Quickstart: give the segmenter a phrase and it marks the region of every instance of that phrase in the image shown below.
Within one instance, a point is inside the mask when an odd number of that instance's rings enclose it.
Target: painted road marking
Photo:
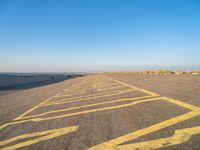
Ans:
[[[108,110],[118,109],[120,108],[129,107],[137,104],[153,101],[162,99],[162,97],[159,97],[155,98],[147,99],[140,101],[136,101],[131,103],[118,105],[114,106],[100,108],[88,110],[78,112],[67,114],[56,116],[49,117],[43,118],[34,118],[23,120],[19,120],[15,122],[13,122],[7,123],[7,127],[9,125],[13,125],[23,123],[32,121],[34,122],[45,121],[54,119],[63,118],[75,116],[85,114],[97,112]]]
[[[89,150],[115,150],[119,148],[120,149],[118,146],[124,143],[137,138],[148,134],[162,129],[173,125],[184,121],[199,115],[200,113],[192,111],[193,112],[190,112],[168,120],[154,125],[140,130],[135,131],[131,133],[125,135],[106,142],[89,148]],[[131,147],[130,148],[131,144],[127,144],[129,145],[129,149],[135,149]],[[141,147],[141,149],[143,148],[145,147]],[[125,145],[124,145],[125,147],[127,146]],[[137,144],[136,142],[135,144]]]
[[[177,135],[177,131],[174,136],[162,139],[152,140],[153,141],[140,142],[132,144],[130,144],[120,145],[122,144],[129,141],[148,134],[162,129],[173,125],[184,121],[200,115],[200,108],[196,106],[191,105],[177,100],[165,97],[164,99],[169,102],[173,103],[182,107],[193,110],[187,113],[173,118],[162,122],[143,129],[138,130],[120,137],[108,141],[101,144],[99,144],[88,149],[89,150],[117,150],[115,149],[124,150],[129,150],[146,149],[150,149],[166,147],[172,145],[174,145],[182,143],[190,139],[192,135],[200,133],[200,126],[195,127],[187,129],[178,130],[178,134]],[[156,93],[154,93],[144,90],[139,89],[139,90],[152,95],[156,95]],[[171,142],[167,145],[168,144],[164,145],[161,143],[165,143],[167,142]],[[117,81],[118,83],[122,83],[123,82]],[[181,137],[186,136],[185,139]],[[110,79],[114,81],[116,80]]]
[[[191,136],[196,134],[200,134],[200,126],[189,128],[175,130],[175,134],[170,137],[162,138],[149,141],[139,142],[131,144],[122,144],[124,143],[137,138],[171,126],[176,124],[187,120],[200,115],[200,109],[199,107],[188,104],[181,101],[165,97],[161,97],[159,94],[142,89],[136,87],[117,80],[112,79],[104,76],[104,84],[100,84],[103,86],[108,80],[117,85],[131,88],[134,91],[139,91],[143,93],[147,94],[147,96],[130,98],[125,98],[103,102],[99,102],[91,104],[84,105],[63,109],[55,110],[38,114],[32,116],[28,115],[31,112],[42,106],[43,107],[47,106],[53,102],[51,101],[55,96],[50,98],[29,110],[12,121],[1,126],[0,125],[0,129],[4,129],[8,126],[27,122],[32,121],[36,122],[41,121],[80,115],[90,113],[100,112],[103,111],[129,107],[137,104],[151,102],[151,101],[162,100],[172,103],[192,111],[186,113],[164,121],[145,128],[127,134],[111,140],[105,142],[89,148],[91,150],[111,150],[118,149],[122,150],[145,149],[153,149],[165,147],[182,143],[189,140]],[[9,146],[2,148],[5,149],[16,149],[27,146],[46,140],[73,132],[77,131],[79,126],[66,127],[59,129],[50,130],[32,133],[17,136],[7,140],[0,142],[0,145],[6,145],[11,142],[30,137],[36,137],[36,138],[28,140]],[[60,112],[64,112],[70,110],[95,106],[112,103],[123,101],[128,101],[134,101],[130,103],[127,103],[118,105],[81,111],[57,116],[45,117],[45,115],[54,114]],[[79,97],[79,99],[73,97],[73,98],[65,100],[55,100],[60,104],[66,102],[74,102],[76,101],[87,100],[83,97]],[[99,81],[94,82],[97,89],[101,88],[98,83],[103,81],[101,80],[97,80]],[[65,89],[64,92],[68,94],[77,88],[72,89]],[[92,99],[97,98],[102,95],[98,95],[89,97]],[[91,80],[85,80],[81,84],[86,83]],[[73,87],[80,86],[81,82],[80,84],[73,85]],[[91,84],[90,89],[93,88]],[[100,89],[105,90],[104,87]],[[115,93],[109,93],[112,94],[117,94]],[[58,93],[63,95],[63,93]],[[108,88],[108,86],[104,86]],[[57,94],[56,97],[59,95]]]
[[[156,149],[164,147],[167,147],[183,143],[189,140],[190,140],[191,137],[196,134],[200,134],[200,126],[195,127],[176,130],[175,131],[174,135],[170,137],[158,139],[150,141],[143,142],[132,144],[123,145],[119,146],[118,147],[119,150],[126,150],[141,149],[141,146],[144,149]]]
[[[12,120],[15,121],[20,120],[21,119],[25,116],[39,107],[43,106],[43,105],[55,97],[55,96],[51,96],[53,97],[51,97],[48,99],[44,101],[38,105],[32,108],[24,113],[18,117]],[[0,130],[10,125],[17,124],[13,122],[9,122],[11,123],[7,123],[5,124],[0,126]],[[75,86],[78,85],[78,82],[73,85],[71,86]],[[21,122],[17,122],[19,123],[23,123],[25,121],[19,121]],[[116,84],[117,83],[113,83],[112,85]],[[59,92],[56,96],[58,95],[60,94]],[[112,94],[115,95],[117,94]],[[119,94],[121,94],[120,92]],[[106,96],[108,96],[107,94]],[[112,96],[111,94],[110,96]]]
[[[110,80],[118,83],[131,88],[136,89],[140,91],[148,94],[154,96],[159,96],[159,94],[145,90],[144,89],[138,88],[132,85],[130,85],[126,83],[116,80],[115,80],[111,78],[105,77]]]
[[[84,89],[83,89],[79,91],[68,92],[64,92],[62,93],[66,96],[72,96],[78,94],[84,94],[88,92],[87,90],[92,90],[93,89],[86,89],[86,90]],[[103,91],[116,89],[125,87],[128,88],[126,86],[122,85],[117,85],[119,86],[111,87],[104,88],[98,87],[99,88],[95,91]]]
[[[21,118],[31,112],[36,109],[41,105],[42,105],[47,102],[51,100],[54,96],[53,96],[48,99],[44,101],[38,105],[34,107],[22,114],[18,117],[13,120],[17,120]],[[1,125],[0,128],[1,130]]]
[[[84,86],[84,88],[80,88],[80,87],[77,89],[68,89],[67,91],[68,93],[73,92],[71,93],[75,92],[79,92],[83,90],[91,90],[92,89],[90,85],[89,87],[85,88]],[[119,85],[119,83],[114,83],[112,84],[105,85],[101,86],[97,86],[100,88],[106,88],[109,87],[107,88],[117,85]],[[120,83],[120,85],[121,85],[121,84]]]
[[[104,95],[100,94],[99,96],[99,94],[95,96],[88,97],[82,98],[80,96],[79,100],[78,98],[74,98],[70,99],[71,98],[54,101],[49,101],[49,103],[46,103],[39,106],[40,107],[48,106],[52,105],[56,105],[72,102],[76,102],[85,100],[99,98],[111,96],[119,95],[127,93],[135,92],[135,90],[126,90],[128,91],[123,91],[115,93],[107,94]]]
[[[55,97],[56,97],[62,93],[58,93],[57,95],[53,96],[48,99],[44,101],[38,105],[29,110],[23,114],[13,120],[17,120],[24,116],[30,112],[36,109],[41,105],[45,104],[46,103]],[[72,85],[73,86],[74,86],[78,84],[78,82]],[[113,84],[111,85],[115,85],[117,84]],[[65,88],[65,90],[66,90],[66,89]]]
[[[97,96],[100,94],[98,93],[96,94],[92,94],[83,96],[79,96],[71,98],[68,98],[69,99],[75,99],[89,96]],[[56,98],[63,97],[67,97],[69,95],[67,94],[62,94],[62,93],[54,97]],[[132,89],[128,88],[130,89],[124,89],[127,90],[135,91],[137,90],[130,88]],[[110,91],[108,92],[112,92],[114,91]],[[122,93],[124,91],[123,89]],[[119,92],[121,91],[116,91]],[[104,93],[100,93],[103,94],[104,94]],[[105,94],[106,94],[107,93],[105,93]],[[66,98],[66,99],[67,99],[67,98]]]
[[[105,88],[97,87],[99,88],[95,91],[103,91],[110,90],[117,89],[120,88],[118,89],[126,87],[127,88],[126,86],[122,85],[117,85],[119,86]]]
[[[141,96],[143,97],[130,98],[126,98],[109,101],[96,103],[94,103],[92,104],[79,106],[67,108],[65,109],[61,109],[47,112],[36,115],[31,115],[21,118],[24,119],[36,117],[42,116],[55,113],[59,112],[63,112],[71,110],[73,110],[81,108],[86,108],[94,106],[98,106],[100,105],[114,103],[118,102],[129,101],[143,100],[145,102],[150,101],[156,100],[162,97],[152,98],[151,98],[153,96]],[[152,99],[147,99],[145,98],[150,98]],[[148,100],[146,101],[145,100],[145,99]],[[139,101],[141,102],[143,101]]]
[[[14,145],[6,147],[0,150],[13,150],[17,149],[34,144],[47,140],[67,134],[77,131],[79,127],[77,126],[70,126],[72,127],[67,127],[58,129],[43,131],[32,133],[21,135],[18,136],[4,141],[0,141],[0,146],[6,145],[12,142],[13,142],[24,139],[28,138],[32,138],[34,139],[27,140],[23,142],[18,143]]]
[[[79,94],[85,94],[86,92],[87,91],[83,90],[81,91],[80,91],[76,93],[75,92],[73,93],[62,93],[56,97],[56,95],[54,98],[65,96],[71,96]]]

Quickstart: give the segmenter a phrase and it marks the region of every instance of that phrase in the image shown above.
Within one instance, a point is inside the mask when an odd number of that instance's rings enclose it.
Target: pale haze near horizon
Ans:
[[[48,3],[44,1],[34,0],[27,1],[23,0],[6,0],[0,2],[0,72],[87,72],[110,71],[139,71],[151,69],[194,70],[200,70],[200,2],[197,0],[165,0],[161,1],[157,0],[138,0],[116,1],[112,0],[108,1],[103,0],[101,1],[92,0],[80,1],[48,1]]]

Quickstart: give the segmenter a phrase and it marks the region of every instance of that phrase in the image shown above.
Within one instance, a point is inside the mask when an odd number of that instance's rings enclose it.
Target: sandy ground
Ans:
[[[92,150],[141,149],[165,149],[196,150],[200,149],[200,96],[199,92],[200,84],[200,76],[184,75],[179,76],[175,75],[128,75],[105,74],[101,75],[92,75],[68,80],[58,83],[32,89],[24,90],[9,94],[0,96],[0,102],[1,106],[0,111],[0,141],[0,149],[38,149],[53,150],[57,149],[62,150],[83,150],[88,149]]]

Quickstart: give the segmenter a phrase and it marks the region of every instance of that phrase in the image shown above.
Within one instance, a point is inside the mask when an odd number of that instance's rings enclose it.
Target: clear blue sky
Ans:
[[[200,0],[65,0],[61,1],[57,0],[1,0],[0,3],[0,71],[22,71],[35,72],[48,71],[52,72],[85,71],[121,71],[149,69],[167,69],[180,68],[199,69],[200,63]]]

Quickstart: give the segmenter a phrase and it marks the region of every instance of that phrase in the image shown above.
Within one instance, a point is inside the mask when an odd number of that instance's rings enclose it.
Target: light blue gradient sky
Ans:
[[[0,0],[0,71],[25,72],[55,72],[84,71],[127,71],[149,69],[200,69],[200,0],[76,0],[64,1],[52,0],[48,1],[44,0]]]

